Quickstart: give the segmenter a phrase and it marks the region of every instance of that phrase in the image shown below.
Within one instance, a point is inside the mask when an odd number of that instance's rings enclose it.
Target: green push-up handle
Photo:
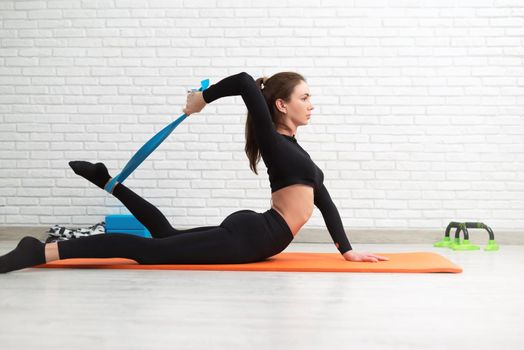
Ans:
[[[489,239],[488,243],[484,249],[486,251],[497,251],[500,247],[495,241],[494,234],[490,227],[480,222],[467,222],[463,223],[457,222],[450,222],[446,229],[445,236],[441,241],[434,243],[434,247],[447,247],[454,250],[464,251],[473,250],[478,250],[481,248],[470,243],[468,228],[481,229],[485,229],[489,235]],[[456,228],[454,239],[451,241],[450,232],[452,228]],[[460,232],[463,232],[465,240],[461,241],[460,236]]]

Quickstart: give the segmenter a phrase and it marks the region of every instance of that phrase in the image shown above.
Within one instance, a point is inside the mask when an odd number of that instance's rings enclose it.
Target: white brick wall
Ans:
[[[0,225],[93,224],[109,213],[128,213],[119,201],[75,175],[66,163],[70,160],[104,161],[114,176],[145,141],[180,114],[187,88],[197,86],[204,77],[214,81],[244,70],[256,77],[287,70],[298,71],[307,77],[316,109],[310,125],[299,129],[298,140],[324,171],[328,188],[348,228],[443,228],[451,220],[480,220],[495,228],[520,229],[524,226],[524,7],[522,0],[439,0],[269,1],[83,0],[43,1],[1,0],[0,11]],[[230,213],[245,208],[261,211],[269,209],[270,192],[264,163],[259,163],[260,176],[251,173],[243,150],[245,109],[240,97],[228,97],[210,104],[203,112],[186,120],[125,183],[160,208],[177,228],[218,224]],[[306,227],[325,227],[318,209]]]

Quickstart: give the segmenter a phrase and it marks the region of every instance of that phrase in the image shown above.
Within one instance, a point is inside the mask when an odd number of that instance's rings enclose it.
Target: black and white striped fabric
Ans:
[[[66,240],[100,234],[104,234],[106,232],[105,227],[105,222],[101,222],[92,226],[86,227],[72,228],[68,228],[63,226],[55,225],[50,228],[47,232],[49,235],[45,243],[49,243],[53,242]]]

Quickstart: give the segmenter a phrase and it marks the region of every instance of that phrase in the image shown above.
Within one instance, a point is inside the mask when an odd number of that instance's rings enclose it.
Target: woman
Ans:
[[[218,226],[209,226],[183,230],[174,229],[158,209],[122,184],[117,183],[112,192],[149,231],[153,239],[124,234],[107,234],[45,244],[32,237],[24,237],[13,251],[0,258],[0,272],[8,272],[60,259],[75,258],[100,258],[119,257],[132,259],[141,264],[211,264],[246,263],[260,261],[277,254],[284,250],[313,213],[313,204],[319,208],[337,248],[347,261],[378,262],[389,258],[367,253],[358,253],[353,250],[345,234],[339,214],[323,183],[324,175],[294,138],[298,127],[307,124],[313,109],[306,80],[298,73],[286,72],[277,73],[268,79],[259,78],[255,81],[249,74],[243,72],[225,78],[202,92],[190,92],[183,112],[188,115],[199,112],[208,104],[222,97],[240,95],[247,106],[248,112],[246,126],[246,153],[249,159],[251,169],[257,174],[256,166],[261,156],[268,170],[272,193],[272,208],[261,214],[250,210],[241,210],[230,215]],[[75,173],[87,179],[102,189],[111,178],[104,164],[75,161],[69,163]]]

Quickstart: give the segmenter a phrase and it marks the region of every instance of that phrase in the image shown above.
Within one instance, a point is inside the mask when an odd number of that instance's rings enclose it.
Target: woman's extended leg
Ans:
[[[132,259],[141,264],[192,264],[243,263],[252,261],[259,257],[252,253],[253,248],[246,244],[244,240],[238,239],[237,235],[222,227],[218,227],[207,231],[196,232],[186,235],[178,235],[157,239],[151,239],[125,234],[110,234],[89,236],[71,240],[57,242],[59,259],[78,258],[107,258],[118,257]]]
[[[104,258],[119,257],[132,259],[141,264],[221,264],[254,262],[263,260],[280,252],[292,242],[293,236],[284,219],[276,212],[269,210],[263,214],[248,210],[242,210],[231,214],[223,220],[220,226],[208,230],[171,236],[166,238],[152,239],[125,234],[107,234],[90,236],[71,240],[57,242],[58,250],[60,259],[75,258]]]
[[[119,257],[132,259],[142,264],[217,264],[244,263],[260,261],[277,254],[284,250],[294,238],[283,217],[271,208],[264,213],[259,213],[249,210],[242,210],[231,214],[217,227],[202,231],[156,239],[151,239],[125,234],[107,234],[91,236],[45,244],[32,237],[24,237],[14,250],[5,255],[0,257],[0,273],[17,270],[49,262],[58,258],[62,259],[73,258],[106,258]]]
[[[23,238],[14,250],[5,255],[0,257],[0,273],[4,273],[38,265],[59,259],[78,258],[111,258],[116,257],[132,259],[141,264],[213,264],[244,263],[254,261],[259,258],[256,248],[240,237],[246,233],[238,232],[232,232],[225,228],[219,227],[209,230],[157,239],[150,239],[127,234],[106,234],[90,236],[45,244],[33,237],[28,236]]]
[[[159,209],[122,184],[117,183],[112,192],[114,196],[120,200],[135,217],[140,222],[149,230],[153,238],[163,238],[179,234],[195,232],[206,231],[213,228],[217,228],[219,226],[208,226],[200,227],[184,230],[178,230],[173,227]],[[85,178],[102,189],[111,179],[107,169],[103,163],[99,163],[93,164],[89,162],[81,161],[73,161],[68,163],[75,173]]]

